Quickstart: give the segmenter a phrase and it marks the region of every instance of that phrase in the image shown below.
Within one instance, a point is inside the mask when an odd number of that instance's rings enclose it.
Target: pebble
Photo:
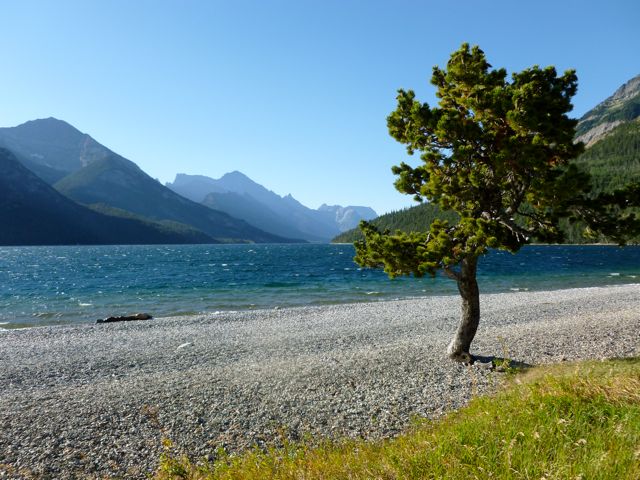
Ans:
[[[470,367],[447,360],[444,350],[455,330],[460,303],[456,296],[330,306],[239,312],[164,319],[160,322],[133,322],[46,327],[5,332],[0,338],[0,478],[144,478],[155,470],[162,452],[185,453],[193,459],[215,458],[217,449],[235,452],[256,446],[279,445],[284,438],[360,437],[371,439],[398,435],[416,416],[434,418],[495,387],[503,374],[492,369],[491,357],[508,357],[522,365],[640,355],[638,284],[612,287],[481,295],[482,319],[472,350],[482,359]]]

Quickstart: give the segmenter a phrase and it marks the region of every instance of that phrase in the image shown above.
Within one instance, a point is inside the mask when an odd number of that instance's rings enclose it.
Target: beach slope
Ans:
[[[319,437],[354,436],[373,438],[394,435],[408,425],[412,416],[434,417],[464,404],[471,396],[489,391],[501,376],[490,369],[489,357],[506,357],[525,364],[640,355],[638,284],[612,287],[481,295],[482,318],[472,352],[482,357],[471,368],[448,361],[444,352],[458,322],[459,297],[430,297],[398,301],[228,313],[135,322],[33,328],[0,332],[0,471],[12,478],[31,477],[70,478],[114,475],[140,479],[155,469],[166,438],[193,458],[207,456],[220,447],[232,451],[273,442],[284,434],[295,440],[309,434]]]

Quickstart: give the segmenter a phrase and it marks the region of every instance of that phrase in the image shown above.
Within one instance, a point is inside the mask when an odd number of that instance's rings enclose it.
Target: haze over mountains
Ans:
[[[361,219],[370,220],[377,214],[369,207],[326,205],[313,210],[303,205],[290,195],[280,196],[235,170],[217,179],[199,175],[178,174],[173,182],[162,185],[134,164],[63,121],[50,118],[31,121],[16,127],[0,128],[0,162],[3,173],[0,183],[0,244],[29,245],[46,244],[276,242],[326,241],[356,226]],[[576,162],[591,173],[595,192],[611,191],[630,181],[640,181],[640,75],[623,85],[611,96],[584,115],[577,126],[577,140],[586,142],[587,150]],[[384,218],[384,222],[397,228],[413,225],[418,217],[414,212],[398,212]],[[342,237],[342,241],[352,241],[350,234]]]
[[[291,197],[279,197],[238,172],[228,174],[217,188],[206,190],[199,201],[191,200],[158,183],[132,162],[105,147],[64,121],[50,118],[30,121],[16,127],[0,128],[0,147],[7,148],[2,153],[2,164],[12,184],[0,190],[0,227],[5,231],[0,237],[0,244],[129,243],[186,243],[249,242],[271,243],[313,241],[326,241],[364,216],[371,219],[376,213],[365,207],[327,207],[317,211],[306,208]],[[261,199],[279,202],[279,211],[271,212],[272,204],[265,205]],[[54,225],[60,225],[66,233],[53,235]],[[109,231],[98,227],[99,222],[110,227]]]
[[[290,195],[280,196],[252,180],[240,172],[234,171],[224,175],[219,179],[213,179],[205,176],[178,174],[173,182],[165,185],[185,197],[236,217],[241,218],[262,229],[279,235],[305,239],[311,241],[328,241],[339,233],[355,227],[361,219],[369,220],[377,216],[376,212],[369,207],[351,206],[344,207],[323,205],[315,211],[303,205]]]
[[[152,222],[129,216],[106,215],[75,203],[57,191],[20,163],[14,154],[4,148],[0,148],[0,168],[2,172],[0,176],[0,245],[112,244],[117,243],[135,244],[140,243],[208,243],[213,240],[203,233],[189,227],[159,222]]]

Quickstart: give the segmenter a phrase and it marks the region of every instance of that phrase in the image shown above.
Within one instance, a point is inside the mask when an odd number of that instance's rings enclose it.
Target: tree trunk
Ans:
[[[457,283],[459,292],[462,298],[462,313],[460,323],[454,337],[449,345],[447,352],[450,358],[457,361],[470,364],[471,356],[469,352],[471,343],[476,333],[478,327],[480,316],[480,309],[479,292],[476,275],[478,257],[472,256],[464,259],[461,263],[461,268],[457,278]]]

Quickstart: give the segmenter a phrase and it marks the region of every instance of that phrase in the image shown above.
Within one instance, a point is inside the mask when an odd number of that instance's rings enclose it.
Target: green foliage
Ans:
[[[640,119],[618,126],[604,138],[593,145],[578,158],[577,163],[580,167],[589,172],[592,178],[593,193],[605,192],[610,193],[625,186],[631,181],[640,181]]]
[[[438,107],[416,101],[414,91],[399,90],[396,109],[387,119],[389,134],[407,147],[410,156],[419,151],[422,164],[414,167],[404,162],[391,169],[398,177],[394,185],[399,191],[429,202],[460,217],[456,224],[434,221],[426,234],[382,231],[370,224],[361,224],[364,240],[356,241],[356,261],[363,266],[382,267],[392,276],[433,274],[439,269],[460,280],[452,268],[467,258],[475,258],[493,247],[515,252],[523,245],[532,241],[561,242],[567,229],[559,226],[582,221],[584,229],[596,236],[600,231],[621,244],[640,228],[640,221],[631,209],[637,200],[632,190],[596,196],[592,194],[589,174],[572,162],[583,150],[583,144],[573,142],[577,121],[567,117],[572,108],[571,100],[578,86],[574,70],[558,75],[554,67],[541,68],[536,66],[512,74],[510,82],[504,69],[492,69],[481,49],[466,44],[452,54],[445,70],[434,66],[431,82],[437,89]]]
[[[542,68],[535,66],[513,74],[510,82],[504,69],[492,70],[481,49],[466,44],[452,54],[446,69],[434,67],[431,83],[437,87],[438,107],[416,101],[414,91],[399,90],[397,108],[387,119],[390,135],[406,146],[410,156],[419,151],[422,165],[415,167],[403,162],[391,170],[399,177],[394,184],[399,191],[413,195],[417,200],[426,199],[446,211],[454,211],[461,219],[453,225],[436,221],[425,235],[382,232],[367,224],[362,225],[365,241],[356,242],[356,261],[362,265],[374,267],[383,266],[390,275],[434,273],[438,268],[449,270],[464,259],[482,255],[489,247],[515,251],[535,238],[546,241],[561,239],[562,233],[558,228],[559,218],[565,215],[573,196],[588,192],[589,182],[568,162],[582,152],[582,145],[573,143],[576,122],[566,115],[572,109],[571,98],[577,90],[577,79],[573,70],[559,76],[553,67]]]
[[[353,440],[325,442],[316,447],[305,444],[285,443],[284,448],[271,448],[266,451],[254,450],[238,456],[218,455],[217,462],[196,464],[181,456],[163,455],[156,479],[339,479],[474,479],[614,479],[629,480],[640,477],[640,358],[538,367],[509,378],[509,386],[497,395],[473,399],[468,406],[449,415],[440,421],[419,423],[406,433],[395,438],[376,442]]]
[[[618,126],[604,138],[585,150],[575,162],[580,170],[590,175],[592,188],[591,195],[610,193],[623,188],[631,182],[640,182],[640,119]],[[370,222],[374,226],[381,231],[387,230],[394,232],[398,230],[407,231],[428,231],[431,222],[436,218],[443,219],[456,224],[458,216],[453,212],[445,212],[432,204],[424,203],[411,208],[383,215]],[[602,235],[595,235],[590,238],[585,236],[586,223],[582,222],[570,222],[566,217],[559,220],[559,228],[566,243],[610,242],[612,240]],[[364,238],[360,229],[353,229],[338,236],[332,241],[342,243],[351,243]],[[638,242],[638,237],[633,237],[632,242]]]

